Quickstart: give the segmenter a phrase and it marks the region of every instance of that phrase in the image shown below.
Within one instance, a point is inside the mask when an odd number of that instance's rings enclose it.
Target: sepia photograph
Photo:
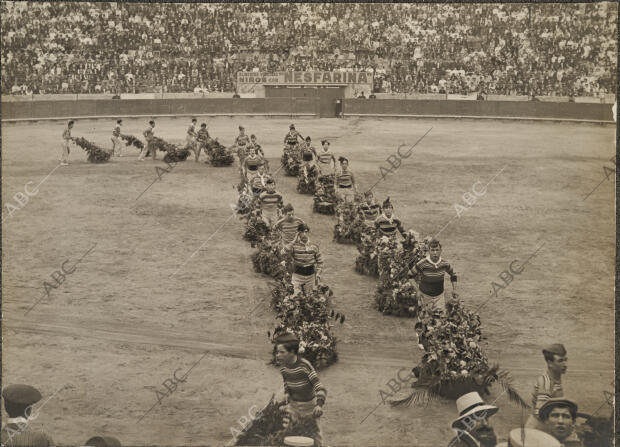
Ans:
[[[616,172],[619,16],[617,1],[569,2],[198,2],[4,1],[0,2],[2,215],[0,444],[9,447],[615,447],[615,394]]]

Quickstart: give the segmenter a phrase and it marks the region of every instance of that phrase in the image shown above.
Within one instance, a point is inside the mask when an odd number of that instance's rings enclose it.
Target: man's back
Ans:
[[[0,433],[1,445],[9,447],[50,447],[55,445],[51,437],[41,431],[31,430],[27,424],[7,423],[2,429]]]

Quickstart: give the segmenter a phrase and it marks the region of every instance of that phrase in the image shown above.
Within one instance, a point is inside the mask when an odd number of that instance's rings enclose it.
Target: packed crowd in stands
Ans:
[[[273,3],[239,4],[183,4],[2,2],[2,94],[48,93],[235,92],[237,71],[273,72],[291,70],[364,70],[375,75],[375,92],[486,94],[595,96],[616,91],[616,31],[617,5],[611,1],[591,4],[351,4],[295,4]]]

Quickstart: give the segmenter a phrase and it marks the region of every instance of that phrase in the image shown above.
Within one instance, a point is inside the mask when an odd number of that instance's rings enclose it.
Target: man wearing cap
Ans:
[[[559,397],[555,397],[547,400],[539,409],[539,419],[544,425],[545,431],[553,436],[561,443],[563,447],[583,447],[583,444],[574,431],[575,422],[577,415],[578,407],[576,403],[570,399]]]
[[[323,408],[326,398],[326,390],[320,381],[316,372],[311,363],[299,356],[299,341],[294,334],[285,334],[280,336],[275,340],[276,350],[276,360],[280,368],[284,383],[285,400],[288,404],[286,408],[288,414],[293,421],[312,420],[316,423],[317,433],[315,437],[315,446],[322,447],[322,436],[318,420],[323,413]]]
[[[6,386],[2,392],[7,419],[0,433],[0,441],[3,446],[20,447],[46,447],[55,445],[53,440],[44,432],[29,429],[29,419],[33,420],[37,417],[32,417],[32,405],[40,401],[42,397],[39,391],[35,388],[28,385],[17,384]]]
[[[551,398],[563,397],[564,395],[561,377],[567,371],[567,352],[565,348],[562,344],[552,344],[542,350],[547,366],[547,371],[537,379],[532,396],[532,401],[533,413],[528,419],[526,423],[526,428],[543,429],[542,423],[538,418],[539,410],[545,402]]]
[[[285,250],[292,253],[294,272],[293,270],[292,281],[295,296],[303,290],[307,293],[315,289],[320,277],[322,271],[323,263],[319,249],[317,245],[310,243],[309,238],[309,227],[303,223],[298,226],[296,235],[292,242],[285,246]]]
[[[460,416],[452,422],[452,427],[456,432],[456,437],[447,445],[450,447],[495,447],[496,443],[496,436],[493,429],[488,421],[491,416],[498,412],[498,408],[494,406],[485,404],[477,392],[472,392],[463,395],[456,400],[457,410]]]
[[[113,145],[112,150],[113,155],[121,157],[122,155],[122,145],[120,137],[121,133],[121,128],[122,120],[120,119],[116,121],[116,125],[113,130],[111,140]]]
[[[294,124],[289,125],[289,132],[285,135],[284,139],[284,143],[291,147],[297,146],[297,145],[300,139],[303,143],[303,138],[300,133],[296,130]]]
[[[74,139],[71,134],[71,130],[74,125],[74,120],[68,121],[67,126],[63,131],[62,136],[62,149],[60,163],[61,166],[65,166],[69,165],[68,161],[68,157],[70,152],[69,145],[70,142],[74,142]]]
[[[156,160],[156,148],[153,147],[154,132],[155,122],[154,120],[149,120],[149,125],[143,133],[147,144],[144,147],[139,157],[139,161],[143,161],[145,157],[151,151],[153,160]]]

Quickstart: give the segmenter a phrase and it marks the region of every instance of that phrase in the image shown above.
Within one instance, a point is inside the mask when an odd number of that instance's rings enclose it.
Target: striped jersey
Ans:
[[[195,137],[196,135],[195,126],[196,125],[192,124],[188,127],[187,131],[187,135],[190,137]]]
[[[298,356],[297,360],[292,366],[288,367],[284,366],[280,368],[284,383],[284,389],[292,401],[302,402],[306,402],[310,401],[316,397],[317,404],[322,406],[325,402],[326,396],[326,389],[321,383],[316,372],[310,362]]]
[[[289,220],[287,216],[283,218],[278,221],[275,226],[276,230],[281,230],[281,239],[284,244],[290,244],[294,239],[297,233],[297,229],[299,225],[305,223],[298,217],[294,216]]]
[[[201,142],[202,143],[206,143],[208,138],[209,138],[209,134],[206,128],[201,128],[197,133],[197,141]]]
[[[310,243],[305,244],[299,241],[291,246],[294,265],[300,267],[316,266],[319,271],[322,267],[323,263],[322,258],[317,245]]]
[[[437,296],[444,292],[444,276],[446,273],[450,275],[450,280],[453,282],[457,281],[457,276],[453,270],[449,263],[440,258],[437,263],[433,263],[428,256],[415,263],[414,271],[419,274],[420,279],[419,286],[420,290],[424,293],[431,296]]]
[[[143,134],[147,141],[149,141],[153,138],[154,134],[153,128],[152,127],[148,127],[143,133]]]
[[[350,187],[353,185],[354,179],[352,172],[347,170],[348,171],[342,171],[338,174],[337,181],[339,187]]]
[[[235,140],[235,144],[238,146],[244,146],[250,143],[250,139],[249,139],[248,135],[244,134],[245,135],[238,135]]]
[[[64,140],[70,140],[71,138],[71,129],[67,127],[68,128],[65,128],[62,134],[63,141]]]
[[[121,128],[120,125],[116,125],[114,128],[112,133],[114,137],[120,137],[121,132]]]
[[[302,147],[302,160],[305,161],[312,161],[316,153],[315,148],[309,145],[305,144]]]
[[[259,166],[264,165],[264,161],[261,157],[255,156],[256,157],[249,156],[247,158],[246,156],[244,163],[248,171],[255,171],[257,170]]]
[[[381,212],[381,207],[379,204],[375,203],[368,204],[367,202],[363,202],[359,207],[363,214],[365,219],[375,221]]]
[[[260,194],[259,198],[261,210],[274,211],[282,206],[283,198],[281,194],[275,191],[271,193],[267,191],[265,191]]]
[[[250,181],[251,188],[258,189],[264,190],[266,183],[268,179],[273,178],[268,174],[264,174],[261,176],[258,172]]]
[[[534,391],[532,395],[532,400],[534,411],[534,415],[538,416],[539,410],[545,402],[551,398],[560,397],[564,397],[563,389],[561,381],[557,382],[552,381],[548,373],[546,373],[538,378],[542,378],[543,384],[542,388],[539,387],[538,380],[534,386]]]
[[[284,139],[285,142],[289,144],[293,144],[297,143],[298,139],[298,137],[302,137],[301,136],[296,130],[290,130],[286,135]]]
[[[317,159],[320,164],[329,165],[332,161],[333,160],[335,164],[335,158],[334,154],[330,151],[326,151],[322,151],[317,154]]]
[[[389,219],[385,214],[381,214],[375,221],[375,227],[380,231],[381,235],[390,236],[394,234],[397,229],[401,234],[404,234],[404,229],[400,220],[392,215]]]

